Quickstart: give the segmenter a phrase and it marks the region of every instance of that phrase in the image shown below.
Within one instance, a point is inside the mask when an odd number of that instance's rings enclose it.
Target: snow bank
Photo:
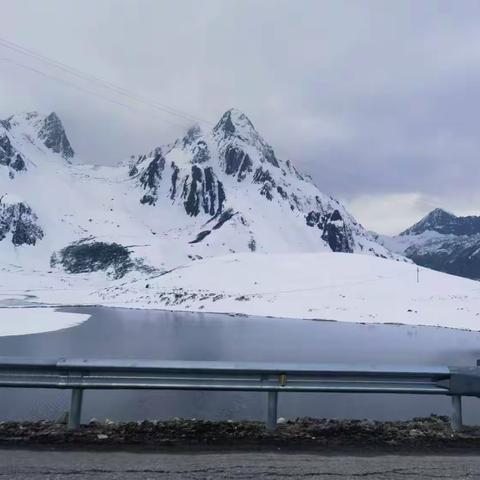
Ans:
[[[120,284],[105,289],[98,300],[105,305],[145,308],[165,308],[176,310],[223,312],[280,317],[303,318],[372,323],[395,323],[438,326],[480,330],[480,282],[445,274],[424,268],[419,268],[419,283],[417,283],[417,265],[370,256],[327,252],[327,253],[270,255],[256,254],[240,254],[195,261],[162,276]]]
[[[87,314],[61,312],[57,311],[53,308],[0,308],[0,336],[22,335],[53,331],[71,327],[78,325],[88,319],[91,316]]]

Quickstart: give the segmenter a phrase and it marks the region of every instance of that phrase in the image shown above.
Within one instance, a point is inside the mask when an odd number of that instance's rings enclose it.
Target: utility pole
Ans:
[[[416,270],[417,274],[417,285],[419,282],[419,269],[418,265]]]

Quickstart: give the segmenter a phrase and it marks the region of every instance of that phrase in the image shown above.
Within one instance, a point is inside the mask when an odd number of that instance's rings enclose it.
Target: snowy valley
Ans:
[[[408,252],[367,231],[338,201],[322,193],[309,177],[298,171],[290,160],[280,160],[244,113],[231,108],[213,128],[192,127],[182,138],[109,167],[92,165],[77,158],[61,122],[55,113],[45,116],[35,112],[15,115],[0,122],[0,303],[5,306],[90,304],[142,308],[160,308],[366,322],[426,324],[475,329],[480,322],[480,283],[422,269],[422,283],[416,284],[416,266],[407,259]]]

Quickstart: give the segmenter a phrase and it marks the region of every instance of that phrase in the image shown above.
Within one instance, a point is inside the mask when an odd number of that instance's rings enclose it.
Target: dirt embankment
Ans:
[[[114,447],[133,447],[138,446],[150,448],[188,447],[221,448],[278,447],[295,449],[310,448],[314,449],[359,448],[363,450],[388,449],[402,449],[409,450],[441,448],[452,449],[480,449],[480,427],[466,427],[459,432],[453,432],[447,417],[432,416],[427,418],[417,418],[410,421],[392,422],[382,422],[362,420],[338,420],[305,418],[288,421],[279,424],[276,432],[268,432],[262,422],[219,422],[177,419],[166,421],[121,422],[123,423],[92,421],[77,431],[67,431],[65,424],[46,421],[36,422],[0,422],[0,446],[36,445],[74,447],[102,446],[107,448]]]

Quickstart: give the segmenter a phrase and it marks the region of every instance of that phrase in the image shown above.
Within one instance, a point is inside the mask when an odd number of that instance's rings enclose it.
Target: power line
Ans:
[[[116,93],[150,106],[161,110],[165,113],[178,116],[191,121],[196,121],[211,124],[208,121],[173,108],[150,100],[135,93],[131,92],[124,88],[68,65],[62,62],[52,59],[32,50],[26,48],[4,39],[0,37],[0,45],[16,52],[41,61],[47,64],[83,80],[92,82]]]
[[[112,91],[117,94],[138,102],[168,114],[180,117],[185,120],[212,125],[212,122],[204,119],[173,108],[166,105],[141,96],[135,93],[113,83],[71,66],[59,61],[53,59],[33,50],[29,49],[10,41],[0,37],[0,46],[42,62],[57,69],[88,82],[94,83],[103,88]]]
[[[2,60],[35,73],[43,76],[46,78],[57,81],[82,92],[89,94],[108,102],[113,104],[127,108],[132,111],[136,111],[139,109],[128,104],[114,100],[99,94],[97,92],[87,89],[76,84],[34,68],[32,67],[8,58],[0,58]],[[173,125],[178,126],[183,128],[187,128],[191,125],[182,124],[168,120],[163,117],[159,117],[158,115],[153,112],[151,112],[156,118],[160,118],[164,120]]]

